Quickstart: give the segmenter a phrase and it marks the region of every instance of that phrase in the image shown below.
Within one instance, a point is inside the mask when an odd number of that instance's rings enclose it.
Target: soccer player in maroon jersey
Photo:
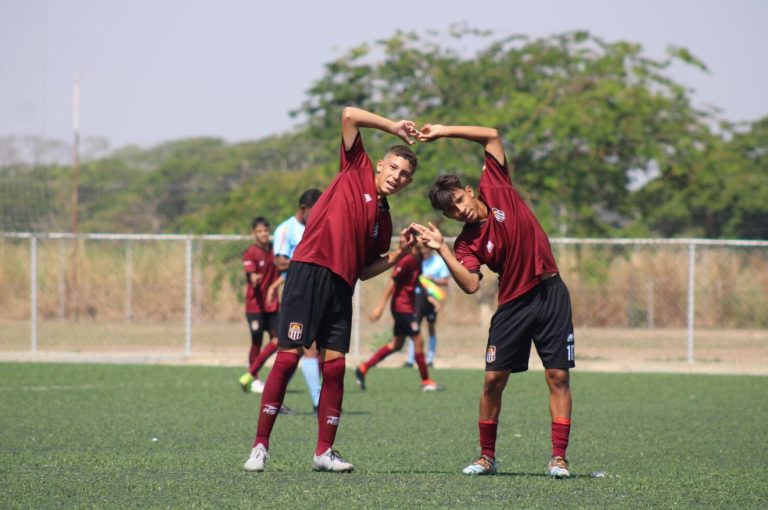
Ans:
[[[405,228],[400,232],[398,248],[389,252],[392,230],[387,196],[395,194],[411,183],[418,161],[408,146],[394,146],[374,165],[364,149],[359,127],[374,128],[395,135],[410,145],[417,132],[414,122],[407,120],[394,121],[354,107],[345,107],[342,114],[342,144],[340,154],[340,171],[315,204],[302,238],[292,257],[282,297],[278,339],[278,353],[262,394],[257,430],[251,453],[244,465],[246,471],[263,471],[268,454],[269,439],[289,381],[305,348],[315,342],[320,351],[322,382],[318,413],[318,436],[313,467],[317,471],[350,472],[354,465],[343,460],[337,451],[332,448],[341,415],[346,354],[349,349],[352,318],[352,293],[358,279],[366,280],[388,270],[407,254],[416,243],[416,237]]]
[[[274,262],[274,256],[270,236],[270,224],[266,218],[259,216],[252,221],[252,235],[254,242],[243,252],[242,261],[247,281],[245,300],[246,317],[250,329],[252,342],[249,354],[249,371],[239,380],[243,390],[260,393],[264,384],[259,380],[258,373],[263,364],[277,350],[277,335],[279,302],[276,298],[268,299],[268,290],[278,278],[279,274]],[[264,332],[269,332],[270,342],[261,350]]]
[[[481,144],[486,152],[477,194],[470,186],[463,186],[456,175],[445,175],[438,178],[430,192],[430,203],[446,216],[465,224],[454,245],[454,256],[436,226],[413,225],[424,243],[436,250],[445,261],[455,281],[467,294],[478,291],[481,277],[480,268],[483,263],[499,275],[498,308],[491,321],[486,354],[486,370],[478,420],[481,455],[462,471],[466,474],[492,474],[496,472],[495,448],[497,425],[501,408],[502,394],[511,373],[527,371],[531,344],[534,344],[543,364],[550,397],[552,455],[546,472],[552,477],[565,478],[570,476],[565,455],[569,437],[572,406],[569,369],[574,367],[574,341],[571,306],[568,290],[559,276],[548,238],[532,212],[512,185],[500,137],[496,129],[474,126],[426,125],[421,128],[417,140],[427,142],[446,137],[466,139]]]
[[[403,346],[406,337],[410,336],[414,340],[415,360],[421,376],[421,391],[438,391],[444,388],[429,378],[428,369],[424,353],[424,343],[419,326],[419,318],[416,307],[416,289],[419,285],[419,277],[421,273],[422,251],[421,247],[417,246],[396,264],[381,300],[370,314],[370,319],[374,321],[379,319],[387,302],[391,298],[391,311],[395,321],[392,340],[381,348],[368,360],[356,367],[355,373],[358,384],[362,390],[366,389],[366,375],[369,370],[392,353],[400,350]]]

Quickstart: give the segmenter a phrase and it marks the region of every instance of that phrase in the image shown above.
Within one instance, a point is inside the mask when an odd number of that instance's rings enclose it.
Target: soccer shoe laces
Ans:
[[[329,453],[329,457],[331,461],[338,460],[344,462],[345,462],[337,450],[331,450]]]
[[[487,455],[481,455],[473,461],[473,465],[474,464],[481,466],[485,471],[490,471],[492,468],[494,463],[494,459]]]

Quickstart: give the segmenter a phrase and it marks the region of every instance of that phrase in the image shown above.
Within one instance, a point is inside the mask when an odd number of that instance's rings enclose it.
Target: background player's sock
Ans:
[[[322,387],[319,404],[318,415],[318,437],[316,455],[321,455],[333,445],[338,427],[342,406],[345,369],[345,358],[341,357],[333,360],[326,360],[322,365]]]
[[[479,420],[478,423],[480,444],[481,450],[481,455],[486,455],[495,458],[495,446],[497,434],[497,430],[498,422],[495,420]]]
[[[410,365],[412,366],[415,362],[414,356],[415,352],[414,344],[413,340],[409,338],[409,339],[406,340],[407,344],[407,353],[406,364]]]
[[[261,344],[259,343],[252,343],[249,353],[249,366],[251,366],[259,354],[261,349]]]
[[[569,418],[563,417],[555,417],[551,425],[552,447],[552,456],[565,457],[568,444],[571,422]]]
[[[264,364],[269,357],[277,350],[277,342],[270,342],[265,346],[251,364],[249,368],[249,373],[256,379],[258,379],[258,373],[260,369]]]
[[[320,391],[321,391],[320,374],[319,362],[317,358],[311,357],[313,358],[304,357],[301,362],[301,369],[305,379],[314,408],[319,405]]]
[[[428,372],[427,363],[426,365],[425,357],[423,352],[416,352],[414,358],[419,370],[422,381],[425,381],[429,379]]]
[[[427,364],[433,364],[435,356],[436,348],[436,342],[437,340],[435,335],[431,335],[429,338],[428,345]]]
[[[267,378],[262,396],[257,427],[257,433],[253,446],[261,444],[268,449],[271,432],[280,409],[282,405],[288,384],[299,362],[299,354],[283,351],[277,354],[274,365]]]
[[[373,367],[392,353],[394,351],[386,344],[378,350],[371,358],[362,364],[361,369],[364,374],[368,369]]]

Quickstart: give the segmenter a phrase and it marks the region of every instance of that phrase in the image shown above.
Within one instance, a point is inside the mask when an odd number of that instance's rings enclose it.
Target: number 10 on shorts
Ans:
[[[567,357],[568,361],[574,361],[575,359],[575,353],[574,336],[572,332],[568,337],[567,340]]]

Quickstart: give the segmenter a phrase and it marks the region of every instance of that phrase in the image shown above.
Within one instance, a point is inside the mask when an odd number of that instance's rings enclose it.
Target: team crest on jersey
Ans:
[[[494,346],[489,346],[486,353],[486,363],[490,364],[496,361],[496,347]]]
[[[501,210],[494,208],[493,207],[492,212],[495,218],[498,222],[503,222],[505,219],[505,213]]]
[[[365,203],[371,202],[373,200],[371,196],[367,193],[364,193],[363,198],[364,196]]]
[[[288,330],[288,337],[292,340],[296,341],[300,340],[303,334],[303,324],[296,322],[290,322]]]
[[[486,245],[486,249],[489,254],[491,253],[494,247],[494,246],[493,242],[489,240]]]
[[[251,330],[254,331],[258,331],[259,327],[259,321],[257,320],[253,320],[251,323]]]

